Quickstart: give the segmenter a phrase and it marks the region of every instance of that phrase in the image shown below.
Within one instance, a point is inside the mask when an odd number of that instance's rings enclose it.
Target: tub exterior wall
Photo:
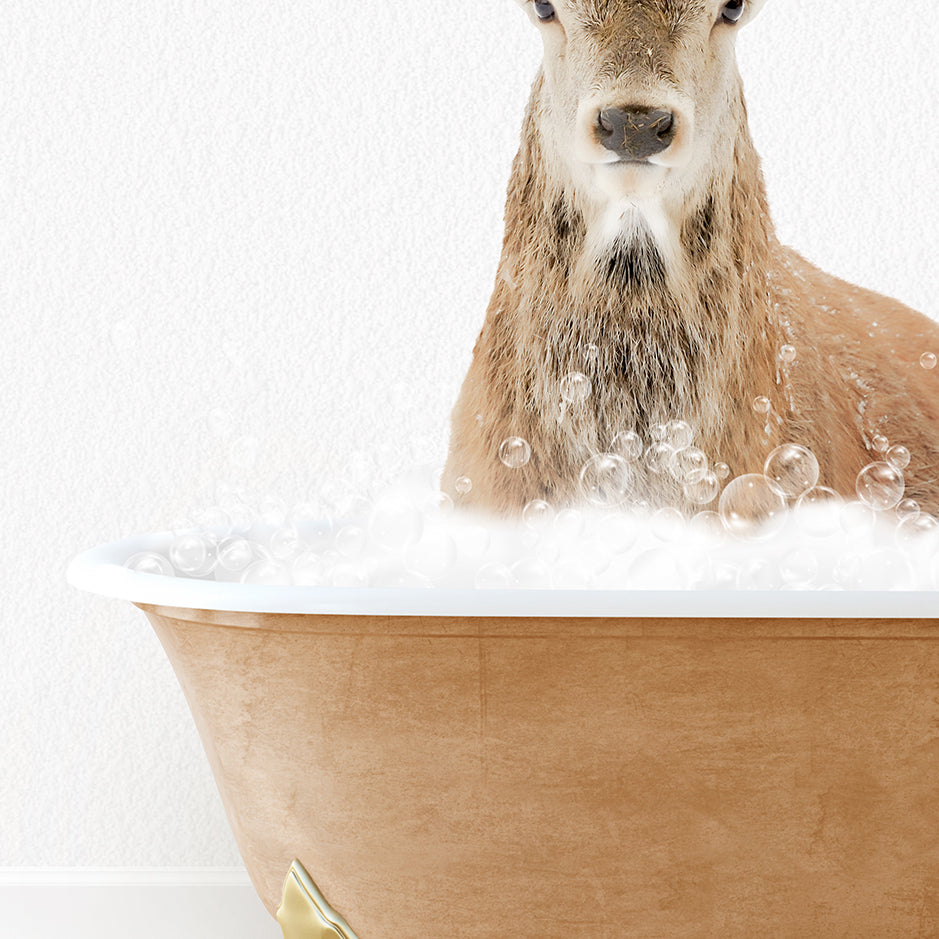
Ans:
[[[238,616],[146,608],[192,707],[248,870],[267,908],[275,910],[286,871],[296,857],[360,938],[591,936],[595,937],[807,935],[926,937],[939,932],[939,748],[939,626],[937,622],[561,620]]]

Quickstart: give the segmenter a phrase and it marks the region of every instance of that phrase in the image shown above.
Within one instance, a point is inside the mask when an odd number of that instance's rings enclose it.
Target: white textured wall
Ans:
[[[540,46],[532,28],[510,0],[458,3],[360,0],[6,0],[0,65],[0,306],[4,352],[0,369],[0,696],[0,866],[211,866],[239,862],[180,690],[141,614],[129,606],[77,593],[63,583],[65,564],[79,550],[125,534],[165,527],[227,476],[233,440],[254,435],[261,449],[253,475],[258,485],[314,486],[358,449],[440,445],[488,297],[500,244],[504,188]],[[932,313],[939,311],[937,125],[939,121],[939,22],[930,4],[885,7],[881,0],[841,3],[773,0],[739,42],[752,119],[782,236],[824,267]]]

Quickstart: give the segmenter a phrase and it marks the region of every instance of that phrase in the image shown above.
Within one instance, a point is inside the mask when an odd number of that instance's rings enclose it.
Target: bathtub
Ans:
[[[172,663],[193,714],[245,865],[261,899],[290,939],[542,939],[652,937],[922,937],[939,935],[939,604],[936,593],[471,591],[263,587],[147,575],[120,566],[135,551],[165,550],[169,535],[152,535],[108,544],[75,558],[68,572],[73,586],[135,603],[146,614]]]

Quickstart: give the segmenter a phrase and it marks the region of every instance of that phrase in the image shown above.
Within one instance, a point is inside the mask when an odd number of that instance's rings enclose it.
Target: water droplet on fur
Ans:
[[[794,345],[786,344],[779,349],[779,359],[782,364],[788,365],[794,362],[797,356],[797,351]]]
[[[923,369],[931,370],[935,368],[937,364],[937,356],[931,352],[925,352],[920,358],[920,364]]]
[[[885,435],[877,434],[873,436],[871,444],[874,451],[881,453],[886,452],[890,446],[888,438]]]
[[[467,495],[473,488],[472,480],[466,476],[461,476],[456,479],[454,486],[456,492],[460,495]]]
[[[752,407],[755,412],[762,414],[767,414],[771,409],[771,403],[769,398],[765,396],[758,396],[753,401]]]

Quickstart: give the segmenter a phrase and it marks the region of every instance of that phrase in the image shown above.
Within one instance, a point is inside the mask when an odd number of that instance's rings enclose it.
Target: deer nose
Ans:
[[[636,108],[608,108],[600,110],[597,119],[597,136],[600,143],[607,149],[615,153],[623,160],[641,161],[667,150],[676,135],[676,118],[672,111],[661,109]]]

